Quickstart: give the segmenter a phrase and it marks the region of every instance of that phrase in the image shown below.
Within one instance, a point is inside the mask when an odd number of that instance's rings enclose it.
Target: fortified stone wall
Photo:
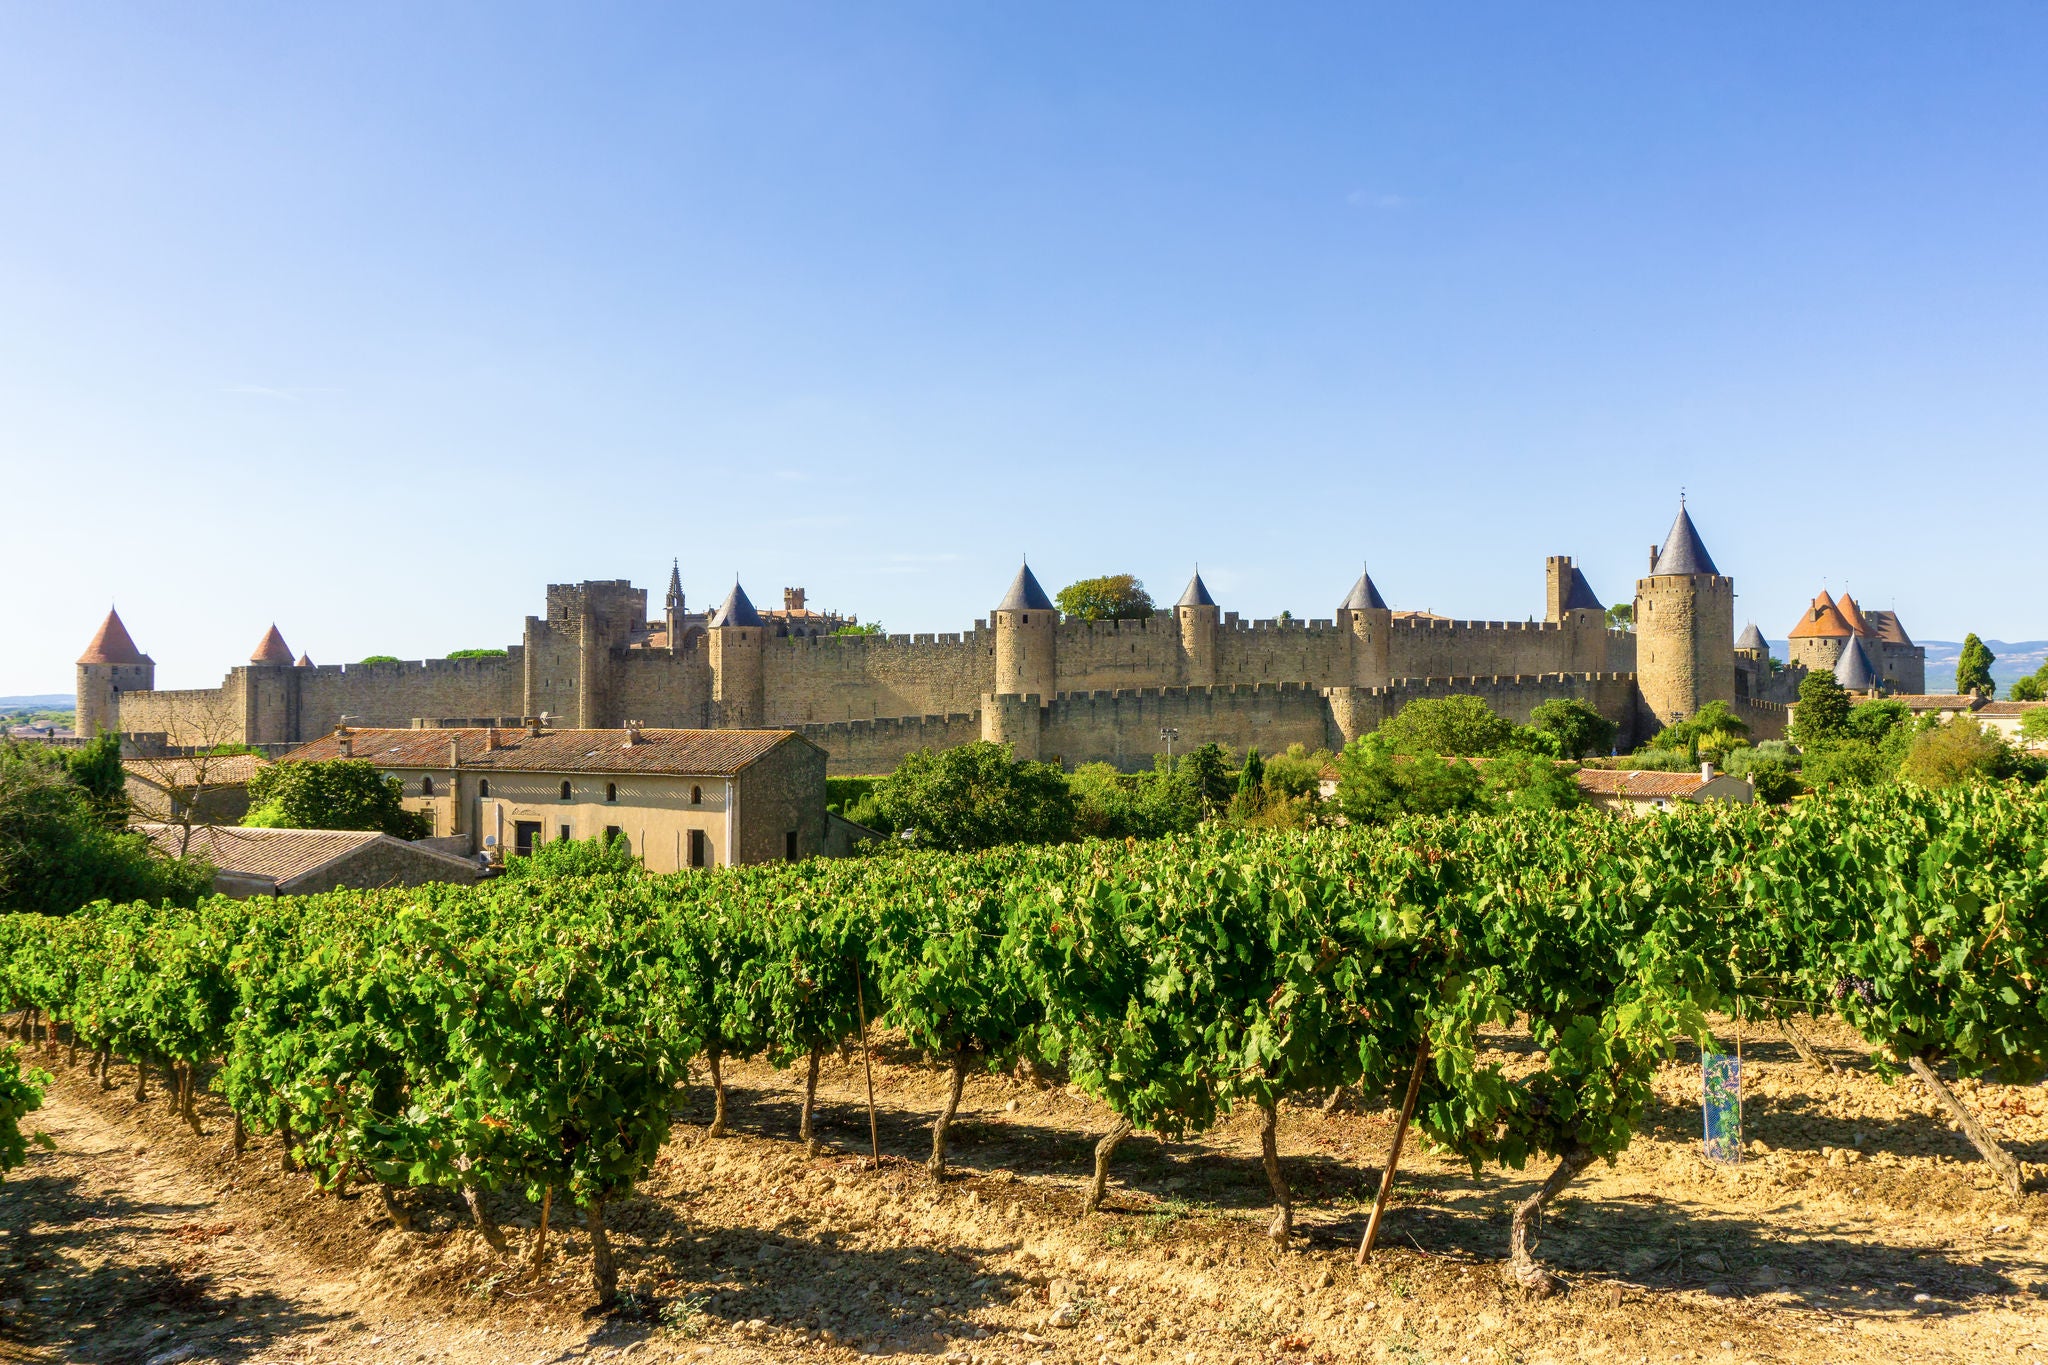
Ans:
[[[792,637],[770,640],[764,650],[765,725],[793,726],[890,717],[920,717],[973,711],[993,684],[994,632],[978,621],[973,632],[914,635]]]
[[[1379,727],[1411,701],[1473,695],[1486,702],[1493,711],[1518,724],[1526,724],[1537,706],[1554,699],[1578,700],[1621,727],[1617,743],[1626,750],[1637,742],[1636,678],[1631,673],[1611,673],[1515,675],[1400,679],[1389,687],[1333,689],[1330,695],[1334,746]]]
[[[610,725],[633,721],[650,726],[703,727],[709,726],[710,674],[705,650],[694,646],[674,655],[661,650],[625,652],[612,657],[610,687],[612,711],[603,724]]]
[[[126,692],[118,698],[118,729],[125,735],[160,737],[154,742],[175,747],[245,741],[242,677],[245,670],[236,669],[227,676],[220,688]]]
[[[1778,702],[1751,697],[1737,698],[1734,709],[1738,717],[1750,726],[1752,742],[1785,739],[1788,730],[1789,714],[1786,706]]]
[[[805,724],[797,728],[803,736],[824,749],[829,756],[828,771],[831,775],[877,775],[892,772],[905,756],[924,748],[948,748],[982,739],[981,717],[975,713],[949,714]]]
[[[344,714],[357,726],[374,727],[409,727],[415,718],[464,724],[517,722],[522,713],[522,651],[515,645],[506,657],[334,665],[278,671],[296,680],[299,696],[295,740],[309,740],[331,732]]]
[[[1352,674],[1352,634],[1331,620],[1285,621],[1259,619],[1244,623],[1233,613],[1227,614],[1217,635],[1217,685],[1257,686],[1262,684],[1301,683],[1313,688],[1348,685],[1358,681]]]
[[[1391,673],[1394,678],[1477,676],[1607,671],[1610,667],[1609,632],[1603,627],[1591,628],[1575,623],[1425,620],[1411,617],[1394,619],[1391,642]]]
[[[1206,742],[1221,743],[1240,753],[1254,743],[1265,752],[1279,752],[1295,742],[1316,749],[1328,743],[1329,707],[1321,691],[1294,683],[1243,686],[1229,684],[1197,688],[1150,688],[1063,694],[1043,710],[1040,754],[1072,767],[1091,762],[1106,762],[1126,772],[1150,768],[1166,747],[1159,734],[1163,726],[1178,730],[1174,750],[1184,752]]]

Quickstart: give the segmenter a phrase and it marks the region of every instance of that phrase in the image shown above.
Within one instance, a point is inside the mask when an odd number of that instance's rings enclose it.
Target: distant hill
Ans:
[[[2005,695],[2012,682],[2037,671],[2048,659],[2048,640],[2017,641],[1985,640],[1995,657],[1992,674],[2001,696]],[[1962,646],[1961,641],[1917,640],[1926,649],[1926,682],[1931,692],[1953,692],[1954,677]],[[1781,659],[1788,658],[1787,642],[1780,640],[1768,641],[1773,656]]]
[[[59,708],[71,708],[75,701],[74,693],[0,696],[0,710]]]

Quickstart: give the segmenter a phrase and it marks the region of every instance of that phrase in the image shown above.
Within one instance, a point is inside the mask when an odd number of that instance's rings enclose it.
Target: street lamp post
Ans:
[[[1172,761],[1173,745],[1179,736],[1178,728],[1169,726],[1162,726],[1159,732],[1159,737],[1165,743],[1169,770],[1171,769]]]

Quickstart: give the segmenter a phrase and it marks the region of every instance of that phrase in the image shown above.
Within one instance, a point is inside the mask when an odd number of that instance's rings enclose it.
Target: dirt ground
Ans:
[[[1537,1254],[1569,1277],[1568,1295],[1532,1302],[1501,1283],[1509,1207],[1543,1172],[1470,1172],[1409,1144],[1379,1252],[1364,1270],[1352,1264],[1394,1116],[1304,1107],[1283,1110],[1281,1148],[1297,1196],[1298,1248],[1281,1255],[1262,1236],[1269,1200],[1249,1117],[1187,1144],[1134,1137],[1119,1151],[1106,1212],[1076,1217],[1093,1138],[1108,1126],[1106,1112],[1065,1090],[992,1074],[971,1082],[943,1183],[921,1169],[944,1077],[919,1057],[881,1048],[875,1068],[883,1165],[871,1166],[858,1055],[827,1065],[820,1157],[795,1143],[799,1078],[758,1064],[732,1068],[732,1135],[709,1140],[710,1094],[699,1085],[651,1181],[610,1217],[627,1295],[614,1314],[590,1309],[587,1238],[558,1223],[539,1279],[489,1252],[455,1198],[414,1191],[401,1197],[415,1230],[398,1231],[371,1196],[321,1197],[261,1138],[236,1159],[219,1106],[201,1101],[207,1137],[193,1136],[156,1095],[137,1106],[127,1067],[107,1093],[56,1054],[43,1063],[59,1077],[35,1123],[56,1141],[0,1187],[0,1360],[174,1365],[178,1362],[826,1361],[897,1355],[952,1365],[1040,1362],[1490,1362],[2048,1361],[2048,1088],[1965,1087],[1969,1100],[2029,1165],[2029,1194],[2014,1207],[1924,1093],[1878,1082],[1846,1033],[1818,1039],[1843,1074],[1820,1073],[1774,1037],[1745,1043],[1745,1163],[1725,1169],[1700,1158],[1697,1059],[1669,1066],[1646,1131],[1613,1168],[1594,1167],[1548,1216]],[[521,1253],[534,1239],[534,1208],[503,1194],[492,1203]]]

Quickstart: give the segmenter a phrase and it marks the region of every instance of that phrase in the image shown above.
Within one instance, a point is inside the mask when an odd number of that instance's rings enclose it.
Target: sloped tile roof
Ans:
[[[153,662],[140,652],[116,611],[111,608],[84,652],[76,662],[82,664],[139,664]]]
[[[2013,701],[2009,700],[1988,702],[1974,711],[1976,715],[1990,717],[2009,717],[2023,715],[2032,710],[2048,706],[2048,701]]]
[[[217,871],[239,877],[267,879],[282,887],[371,845],[381,843],[404,849],[419,858],[447,863],[451,869],[471,869],[468,861],[455,855],[398,840],[378,832],[280,829],[194,825],[187,845],[184,828],[175,824],[142,824],[136,826],[163,855],[177,857],[182,845],[189,854],[206,857]]]
[[[523,729],[497,730],[499,748],[487,747],[491,730],[479,727],[432,729],[352,729],[348,733],[350,756],[387,768],[448,769],[450,740],[457,744],[461,765],[465,770],[564,773],[663,773],[698,776],[734,776],[782,743],[809,743],[791,730],[685,729],[639,728],[639,743],[627,744],[627,729],[545,729],[538,737]],[[323,761],[343,757],[339,734],[331,734],[293,749],[279,761]]]
[[[1850,594],[1846,592],[1836,601],[1836,608],[1853,631],[1860,636],[1867,636],[1873,634],[1872,628]]]
[[[1854,692],[1865,692],[1877,689],[1881,684],[1881,678],[1860,637],[1853,637],[1836,663],[1834,672],[1836,680],[1844,689]]]
[[[1387,604],[1367,572],[1363,571],[1338,609],[1354,611],[1371,609],[1386,610]]]
[[[1887,610],[1871,610],[1863,614],[1877,639],[1884,643],[1912,647],[1913,643],[1894,612]]]
[[[268,760],[257,754],[236,754],[203,758],[179,757],[123,759],[123,768],[128,775],[158,787],[188,789],[203,782],[208,788],[247,784],[259,769],[268,765]]]
[[[251,655],[251,663],[294,665],[294,657],[274,622]]]
[[[1789,638],[1843,638],[1852,636],[1856,633],[1837,608],[1829,594],[1824,589],[1812,602],[1801,619],[1788,633]]]
[[[1973,694],[1940,693],[1936,694],[1900,694],[1891,699],[1904,703],[1912,712],[1949,711],[1978,711],[1984,704],[1983,699]]]
[[[732,589],[709,623],[710,628],[733,626],[740,627],[765,625],[762,618],[737,581]]]
[[[1683,503],[1652,569],[1652,576],[1720,575],[1718,570],[1707,551]]]
[[[1021,566],[1004,597],[995,608],[999,611],[1033,610],[1050,611],[1057,609],[1027,565]]]
[[[1191,579],[1176,605],[1181,607],[1198,606],[1215,606],[1216,604],[1200,575],[1198,570]]]
[[[1585,792],[1608,795],[1651,798],[1684,798],[1694,795],[1706,784],[1698,771],[1674,772],[1583,768],[1575,775],[1578,786]]]

